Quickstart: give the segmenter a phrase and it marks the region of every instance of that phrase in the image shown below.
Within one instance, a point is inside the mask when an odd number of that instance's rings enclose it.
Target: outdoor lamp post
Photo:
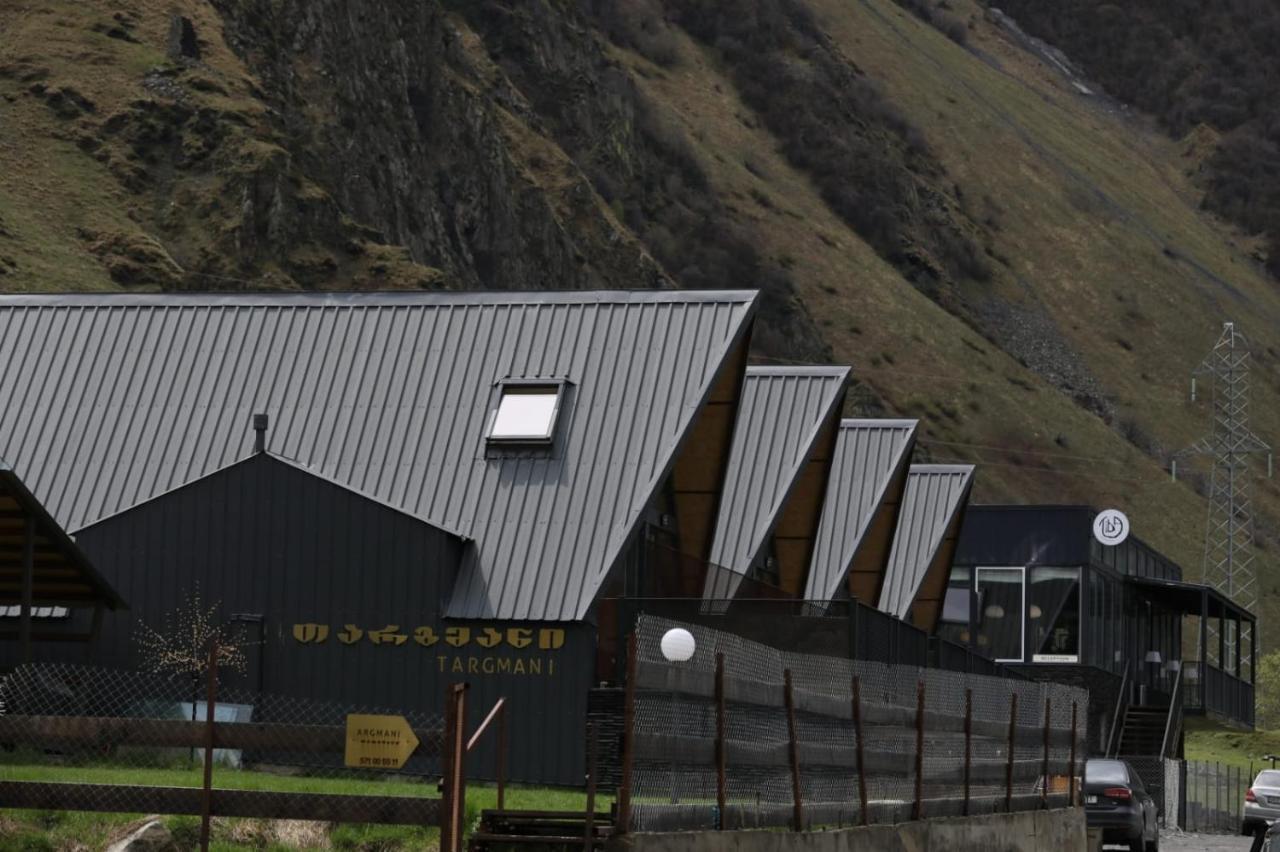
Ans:
[[[1157,686],[1161,672],[1162,656],[1159,650],[1148,650],[1145,658],[1149,671],[1149,681],[1153,690]],[[1144,697],[1140,703],[1146,704],[1146,698]]]
[[[681,663],[689,661],[694,655],[696,648],[696,641],[690,632],[682,628],[672,628],[663,635],[660,644],[661,652],[668,663]],[[678,687],[673,677],[672,688],[673,726],[679,720]],[[673,756],[671,763],[671,804],[677,804],[676,764]]]

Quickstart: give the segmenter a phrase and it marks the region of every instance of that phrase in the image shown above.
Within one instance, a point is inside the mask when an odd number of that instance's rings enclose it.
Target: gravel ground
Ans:
[[[1160,844],[1162,852],[1169,850],[1178,850],[1178,852],[1249,852],[1253,838],[1241,836],[1210,834],[1186,833],[1171,831],[1161,831]]]

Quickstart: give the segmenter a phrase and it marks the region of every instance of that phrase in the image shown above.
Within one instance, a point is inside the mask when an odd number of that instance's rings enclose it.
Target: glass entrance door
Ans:
[[[1025,655],[1025,595],[1023,567],[978,567],[976,571],[976,591],[978,599],[978,646],[998,662],[1023,662]]]

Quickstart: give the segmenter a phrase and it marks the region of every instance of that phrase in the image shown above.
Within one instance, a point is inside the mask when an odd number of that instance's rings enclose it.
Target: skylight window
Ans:
[[[501,386],[496,415],[488,437],[491,441],[506,442],[551,442],[560,406],[561,384],[525,384],[505,383]]]

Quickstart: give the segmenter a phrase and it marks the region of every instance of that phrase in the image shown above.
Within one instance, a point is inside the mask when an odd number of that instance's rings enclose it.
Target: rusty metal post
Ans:
[[[624,693],[622,772],[617,797],[617,823],[615,827],[616,833],[627,833],[630,827],[630,813],[634,743],[635,685],[636,680],[637,652],[636,636],[634,632],[628,636],[628,643]]]
[[[863,731],[861,715],[860,686],[860,679],[857,675],[852,678],[852,714],[855,731],[860,813],[860,823],[865,826],[869,824],[868,803],[864,754]]]
[[[1045,704],[1044,729],[1043,736],[1043,757],[1042,772],[1043,776],[1042,795],[1042,806],[1047,810],[1050,778],[1050,762],[1049,758],[1050,752],[1051,699],[1046,695]]]
[[[966,688],[966,698],[964,728],[965,743],[964,752],[964,774],[963,778],[964,794],[963,815],[968,817],[970,806],[971,772],[972,709],[973,697],[972,688]]]
[[[212,804],[212,780],[213,754],[215,739],[214,726],[216,694],[218,647],[216,641],[210,646],[207,664],[206,719],[204,759],[201,804],[201,816],[200,849],[204,852],[208,852]]]
[[[1011,812],[1012,808],[1015,750],[1015,740],[1017,724],[1017,711],[1018,697],[1016,692],[1011,692],[1006,778],[1006,812]]]
[[[716,715],[715,755],[717,782],[717,830],[724,830],[726,822],[725,814],[727,798],[726,757],[726,748],[725,744],[726,732],[725,666],[723,652],[716,652],[715,687]]]
[[[915,724],[916,730],[915,777],[915,798],[913,810],[913,820],[923,819],[924,813],[923,804],[924,744],[925,684],[923,680],[919,680],[917,692],[917,708]]]
[[[584,852],[592,852],[594,845],[595,823],[595,809],[598,742],[597,725],[588,722],[588,765],[587,788],[586,811],[584,823]]]
[[[803,809],[797,732],[791,671],[787,668],[784,672],[784,695],[788,729],[790,762],[791,768],[793,800],[793,829],[798,832],[803,830]]]
[[[466,693],[470,684],[456,684],[457,718],[458,722],[456,734],[454,771],[456,775],[455,797],[453,803],[456,815],[453,837],[454,847],[453,852],[462,852],[465,829],[465,814],[466,784],[465,761],[467,752],[466,745]]]
[[[440,851],[445,852],[452,852],[452,835],[454,810],[453,803],[452,769],[454,760],[454,746],[457,723],[453,685],[446,686],[445,721],[441,747],[441,780],[440,787],[441,799],[439,811]]]
[[[1077,702],[1073,701],[1072,705],[1071,738],[1068,771],[1069,795],[1069,807],[1075,807],[1077,802],[1076,795],[1076,783],[1075,776],[1076,762],[1077,726],[1078,722],[1077,713],[1078,708]]]
[[[502,811],[505,807],[505,792],[507,737],[506,714],[506,702],[504,701],[499,710],[498,721],[497,783],[497,809]]]
[[[465,698],[466,684],[449,684],[446,694],[446,722],[442,764],[443,784],[441,807],[441,833],[440,852],[460,852],[461,848],[465,810],[465,776],[463,770],[466,749],[465,732]]]

